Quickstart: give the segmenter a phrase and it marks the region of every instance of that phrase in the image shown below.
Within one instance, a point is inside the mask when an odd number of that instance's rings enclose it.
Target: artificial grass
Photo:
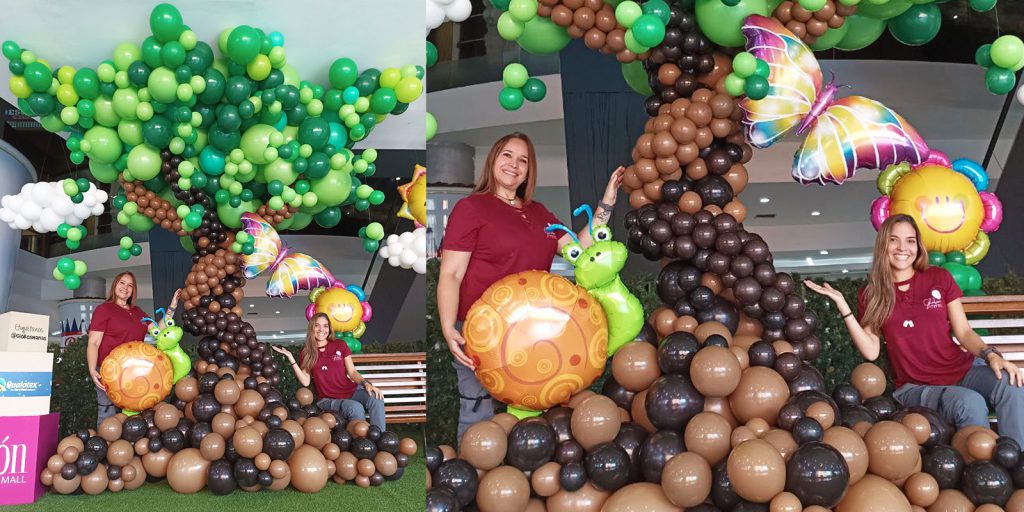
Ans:
[[[336,485],[331,479],[321,492],[306,494],[291,488],[277,492],[265,490],[251,493],[238,490],[228,496],[216,496],[207,489],[192,495],[179,494],[172,490],[165,480],[155,483],[148,483],[135,490],[115,493],[108,491],[96,496],[80,495],[65,495],[49,492],[34,504],[3,507],[5,512],[72,510],[76,512],[140,510],[155,512],[195,512],[215,510],[271,511],[333,512],[339,510],[414,512],[423,512],[425,504],[426,463],[423,455],[422,432],[413,433],[395,429],[400,435],[412,437],[419,443],[418,453],[410,459],[402,478],[396,481],[385,481],[380,487],[360,488],[353,483]]]

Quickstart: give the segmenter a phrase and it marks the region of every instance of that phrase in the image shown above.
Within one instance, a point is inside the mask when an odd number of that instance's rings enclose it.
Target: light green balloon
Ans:
[[[131,121],[123,120],[119,123],[117,132],[122,141],[129,145],[136,146],[143,143],[142,124],[140,121]]]
[[[93,178],[100,182],[109,184],[117,181],[118,173],[112,164],[105,163],[90,157],[89,163],[89,167],[92,174]]]
[[[841,50],[852,51],[861,49],[871,44],[879,38],[886,28],[886,23],[882,20],[865,16],[857,15],[853,15],[846,18],[844,25],[848,25],[847,33],[839,42],[835,44],[835,47]],[[861,5],[866,4],[862,1]]]
[[[889,0],[880,4],[876,4],[868,1],[863,1],[859,3],[856,15],[860,16],[864,16],[881,20],[886,20],[898,16],[908,10],[914,4],[909,0]]]
[[[283,219],[281,223],[280,223],[275,226],[276,230],[281,231],[288,230],[292,229],[293,221],[294,223],[293,217],[288,217],[290,218]]]
[[[266,164],[263,169],[263,179],[268,183],[272,181],[277,180],[286,186],[294,183],[298,176],[293,167],[292,163],[279,158]]]
[[[647,78],[647,73],[640,60],[635,60],[627,64],[622,64],[621,67],[622,76],[631,89],[645,97],[653,94]]]
[[[140,102],[138,96],[134,90],[130,89],[119,89],[114,92],[112,100],[114,110],[122,119],[133,120],[137,119],[136,110]]]
[[[94,120],[100,125],[112,128],[119,124],[120,118],[114,110],[112,101],[105,97],[101,96],[94,100],[95,111]]]
[[[698,25],[708,39],[717,44],[728,47],[743,47],[746,41],[741,30],[742,24],[747,17],[754,14],[768,16],[769,12],[766,0],[740,0],[735,6],[728,6],[721,0],[696,0],[695,9]]]
[[[296,212],[292,214],[292,223],[290,227],[291,230],[300,230],[308,226],[313,219],[311,215],[301,212]]]
[[[154,223],[149,218],[141,214],[135,214],[130,217],[127,227],[131,230],[138,232],[147,232],[154,227]]]
[[[264,124],[256,124],[245,131],[241,136],[240,147],[245,155],[246,159],[255,164],[259,165],[266,164],[267,160],[264,153],[270,145],[270,136],[277,131],[272,126]]]
[[[315,193],[319,199],[318,205],[334,206],[343,202],[349,195],[351,191],[351,178],[350,174],[339,170],[331,170],[323,178],[311,180],[311,192]]]
[[[126,71],[133,62],[141,59],[141,49],[133,43],[129,42],[124,42],[116,46],[113,53],[113,59],[115,68],[120,71]]]
[[[47,131],[55,133],[65,130],[66,126],[58,114],[52,112],[51,114],[40,118],[39,122]]]
[[[94,126],[84,133],[83,139],[88,141],[91,145],[90,150],[87,154],[90,159],[90,168],[92,163],[97,162],[101,164],[112,164],[118,160],[122,152],[122,143],[117,132],[110,128],[103,126]]]
[[[430,112],[426,112],[425,115],[426,128],[425,132],[426,140],[429,141],[436,135],[437,129],[437,123],[436,119]]]
[[[812,50],[819,51],[830,49],[832,48],[844,38],[848,32],[850,27],[850,23],[844,23],[840,28],[827,30],[825,34],[821,36],[812,44],[810,46]]]
[[[226,226],[233,229],[237,229],[241,228],[241,222],[240,218],[241,214],[246,212],[255,213],[261,204],[260,200],[254,199],[250,201],[244,201],[236,208],[230,206],[230,204],[218,205],[217,210],[218,216],[221,222]]]
[[[516,41],[527,52],[537,55],[545,55],[555,53],[561,50],[570,42],[571,38],[564,27],[557,26],[549,17],[536,16],[524,25],[523,33]]]
[[[183,248],[188,252],[194,254],[195,250],[194,244],[190,236],[183,236],[179,237],[180,243]]]
[[[127,165],[128,169],[136,179],[144,181],[152,179],[158,175],[162,164],[159,151],[145,143],[134,147],[129,153]]]
[[[155,101],[167,104],[174,103],[177,99],[177,88],[178,84],[173,71],[162,66],[155,69],[151,72],[147,83],[149,93]]]
[[[282,66],[281,65],[280,70],[284,76],[284,83],[290,85],[297,87],[300,85],[301,80],[300,76],[298,72],[294,67],[289,64],[286,64]],[[229,76],[226,73],[225,76]]]
[[[500,36],[505,40],[512,41],[518,38],[523,34],[524,28],[524,23],[516,19],[510,14],[510,13],[506,12],[500,15],[497,24],[497,29]]]

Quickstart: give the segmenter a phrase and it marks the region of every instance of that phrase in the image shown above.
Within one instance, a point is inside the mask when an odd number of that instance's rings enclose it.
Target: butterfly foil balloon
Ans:
[[[852,177],[857,169],[883,169],[890,165],[905,162],[915,166],[925,160],[930,152],[927,144],[912,126],[898,114],[877,101],[861,96],[853,96],[835,99],[838,88],[831,82],[824,85],[821,69],[811,50],[798,38],[775,19],[753,14],[745,20],[742,30],[747,40],[746,49],[757,58],[767,62],[770,70],[768,95],[761,100],[743,99],[739,105],[745,111],[744,121],[748,142],[759,149],[770,146],[795,127],[798,135],[806,135],[794,158],[792,177],[802,183],[816,182],[823,185],[829,182],[840,184]]]
[[[240,217],[244,231],[253,237],[255,250],[251,255],[242,255],[242,269],[246,278],[251,279],[268,270],[271,274],[266,289],[266,295],[274,297],[291,297],[298,291],[332,286],[336,279],[322,263],[307,255],[289,251],[288,247],[284,245],[275,229],[257,214],[245,213]]]

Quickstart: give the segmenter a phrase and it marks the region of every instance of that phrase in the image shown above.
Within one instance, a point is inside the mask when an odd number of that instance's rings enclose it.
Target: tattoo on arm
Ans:
[[[611,212],[602,209],[602,210],[594,214],[594,218],[597,223],[603,224],[607,224],[610,218]]]

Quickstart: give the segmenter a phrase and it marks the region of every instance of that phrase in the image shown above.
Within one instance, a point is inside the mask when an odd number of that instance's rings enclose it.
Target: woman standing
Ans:
[[[456,203],[445,229],[437,294],[438,312],[443,333],[453,357],[453,365],[457,371],[460,406],[458,437],[472,424],[493,417],[493,404],[490,396],[477,380],[472,360],[463,352],[462,324],[469,309],[490,285],[506,276],[528,270],[549,270],[554,257],[561,248],[572,240],[568,234],[559,235],[545,232],[546,226],[561,223],[544,205],[533,199],[537,179],[536,156],[533,144],[525,134],[516,132],[502,137],[491,148],[486,159],[483,172],[472,194]],[[594,214],[594,224],[608,223],[625,168],[620,166],[611,175],[602,199]],[[579,233],[580,244],[586,248],[593,243],[588,228]]]
[[[893,397],[907,406],[924,406],[932,408],[958,428],[973,425],[988,427],[989,406],[994,407],[999,418],[999,433],[1023,443],[1024,437],[1024,381],[1016,365],[1004,359],[998,350],[985,344],[969,325],[961,301],[962,293],[947,270],[937,267],[929,267],[927,254],[914,218],[902,214],[892,216],[882,223],[875,242],[872,265],[867,285],[858,292],[858,319],[842,295],[826,283],[822,286],[806,280],[808,288],[831,299],[844,319],[856,347],[867,360],[875,360],[881,352],[881,337],[885,339],[896,388]],[[950,336],[951,331],[959,342],[959,347]]]
[[[96,388],[98,411],[97,426],[106,418],[116,415],[118,410],[106,394],[106,388],[100,379],[98,369],[108,354],[118,346],[127,342],[144,340],[148,330],[142,319],[148,316],[142,309],[136,306],[136,293],[137,283],[134,275],[130,272],[122,272],[115,277],[110,288],[105,302],[96,308],[92,316],[89,329],[87,352],[87,362],[91,378]],[[181,289],[176,290],[166,311],[165,318],[173,318]],[[163,327],[162,319],[158,326]]]
[[[341,414],[349,421],[366,419],[368,412],[371,424],[385,431],[385,410],[382,391],[375,387],[357,371],[352,360],[352,353],[347,344],[339,339],[329,339],[331,333],[329,317],[324,313],[317,313],[311,319],[308,326],[305,346],[300,353],[301,364],[297,363],[290,351],[281,346],[271,345],[272,349],[287,358],[295,375],[302,385],[308,387],[313,380],[316,384],[316,389],[319,400],[317,404],[321,409],[334,411]]]

